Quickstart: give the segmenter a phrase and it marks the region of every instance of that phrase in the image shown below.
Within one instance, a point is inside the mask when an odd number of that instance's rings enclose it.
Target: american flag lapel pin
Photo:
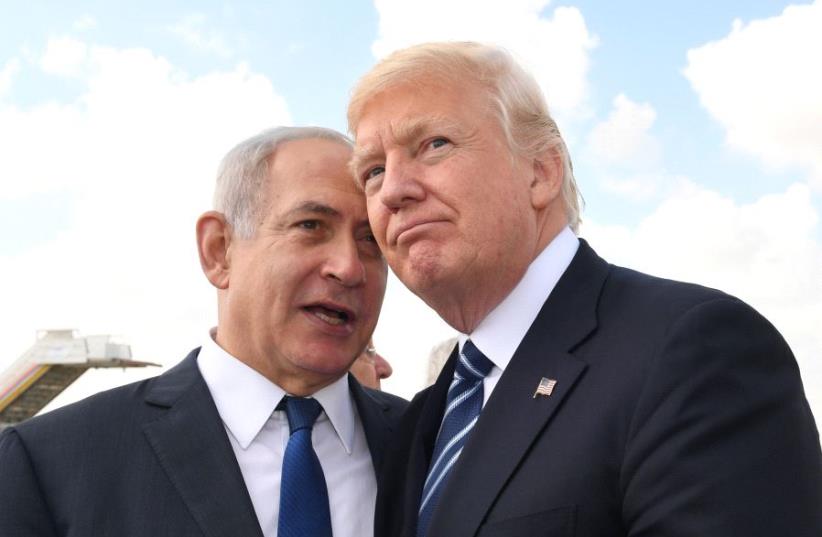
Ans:
[[[546,396],[551,396],[554,388],[557,382],[555,379],[551,379],[542,377],[536,390],[534,393],[533,398],[535,398],[539,395]]]

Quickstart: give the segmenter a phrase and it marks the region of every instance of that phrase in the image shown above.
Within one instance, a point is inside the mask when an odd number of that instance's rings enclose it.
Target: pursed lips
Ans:
[[[401,224],[396,229],[391,240],[390,239],[388,244],[397,245],[402,235],[421,226],[443,222],[446,220],[440,219],[420,219],[418,220],[412,220]]]

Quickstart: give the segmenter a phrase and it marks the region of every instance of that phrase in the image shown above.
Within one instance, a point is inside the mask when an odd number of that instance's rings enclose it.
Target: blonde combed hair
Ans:
[[[576,183],[568,150],[556,124],[550,114],[541,89],[533,76],[520,66],[509,52],[500,47],[473,42],[430,42],[395,51],[385,58],[361,78],[353,89],[347,112],[349,130],[354,136],[365,106],[378,95],[397,86],[417,85],[432,81],[452,88],[474,84],[487,92],[493,112],[497,115],[511,151],[528,158],[534,158],[550,149],[557,151],[563,161],[563,176],[561,193],[569,225],[576,233],[579,227],[581,199]]]

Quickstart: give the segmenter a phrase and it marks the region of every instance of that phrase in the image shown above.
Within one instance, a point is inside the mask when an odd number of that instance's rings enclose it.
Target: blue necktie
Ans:
[[[320,462],[313,448],[311,438],[313,425],[322,410],[321,406],[315,399],[305,398],[285,397],[284,402],[289,422],[290,436],[283,459],[280,493],[280,506],[278,526],[278,537],[332,537],[329,503],[326,483]]]
[[[464,345],[455,369],[454,378],[448,390],[445,410],[440,430],[435,445],[426,481],[423,488],[418,518],[417,537],[425,537],[434,510],[437,504],[439,496],[447,481],[450,470],[458,458],[469,435],[480,414],[483,402],[483,380],[493,366],[492,362],[486,357],[468,340]]]

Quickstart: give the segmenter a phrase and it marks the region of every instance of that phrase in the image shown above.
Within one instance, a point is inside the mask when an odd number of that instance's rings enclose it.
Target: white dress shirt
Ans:
[[[579,247],[579,240],[569,227],[565,227],[552,241],[532,262],[522,278],[508,296],[487,315],[470,335],[459,334],[459,347],[461,352],[465,342],[469,337],[476,347],[493,362],[494,366],[484,380],[483,386],[484,396],[483,405],[487,402],[500,377],[558,281],[570,264]]]
[[[212,328],[211,336],[205,339],[198,357],[198,366],[215,402],[240,468],[264,536],[273,537],[277,536],[282,459],[290,434],[286,412],[274,410],[286,392],[218,346],[213,339],[215,332]],[[348,375],[312,395],[324,407],[312,430],[312,442],[323,469],[328,489],[332,530],[335,537],[372,537],[376,492],[376,482],[372,459],[358,412],[349,392]]]

